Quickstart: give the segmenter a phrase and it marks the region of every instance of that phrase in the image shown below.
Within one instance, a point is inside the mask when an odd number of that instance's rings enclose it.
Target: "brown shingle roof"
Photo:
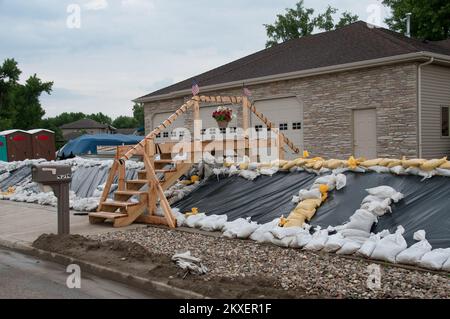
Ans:
[[[88,119],[82,119],[77,121],[63,125],[59,128],[64,129],[104,129],[108,128],[108,125],[102,124],[94,120]]]
[[[388,57],[424,51],[450,55],[450,47],[446,41],[434,42],[425,42],[407,37],[398,33],[382,28],[370,27],[367,23],[360,21],[330,32],[325,32],[288,41],[271,48],[260,51],[186,80],[156,91],[140,98],[153,97],[191,88],[194,78],[202,87],[268,76],[343,64]]]

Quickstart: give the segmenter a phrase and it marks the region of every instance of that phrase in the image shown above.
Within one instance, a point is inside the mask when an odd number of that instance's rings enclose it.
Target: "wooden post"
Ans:
[[[200,105],[198,99],[195,99],[194,102],[193,106],[194,112],[194,140],[193,144],[194,158],[194,163],[198,163],[202,158],[202,148],[201,133],[202,125],[200,113]]]
[[[118,169],[119,162],[118,160],[114,160],[114,162],[111,168],[101,197],[99,205],[97,210],[100,211],[102,210],[102,203],[105,202],[108,197],[110,190]]]
[[[157,205],[157,194],[156,183],[159,183],[159,181],[155,181],[152,177],[151,169],[154,169],[155,144],[153,139],[146,140],[145,149],[145,156],[149,160],[144,161],[146,172],[146,176],[148,187],[148,193],[147,197],[148,211],[149,215],[154,215],[156,211]]]

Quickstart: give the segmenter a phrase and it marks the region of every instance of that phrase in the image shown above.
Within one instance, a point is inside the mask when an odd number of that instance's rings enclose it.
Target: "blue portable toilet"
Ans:
[[[2,135],[0,135],[0,161],[8,162],[7,151],[6,136]]]

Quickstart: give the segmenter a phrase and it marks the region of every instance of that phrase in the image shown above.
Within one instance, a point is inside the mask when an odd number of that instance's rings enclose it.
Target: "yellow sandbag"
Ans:
[[[302,227],[305,223],[306,218],[302,220],[300,219],[288,219],[286,223],[284,224],[284,228],[295,227]]]
[[[402,164],[402,160],[392,160],[387,166],[388,168],[392,168],[397,166],[401,166]]]
[[[321,199],[307,199],[299,203],[295,210],[300,209],[304,209],[310,211],[320,207],[321,203],[322,203]]]
[[[296,166],[296,161],[290,161],[281,168],[284,170],[289,170]]]
[[[353,169],[357,167],[358,165],[358,163],[356,159],[352,156],[351,156],[348,161],[347,163],[348,167]]]
[[[345,165],[344,161],[335,159],[332,159],[325,162],[324,162],[323,166],[329,169],[335,169],[344,167]]]
[[[192,175],[194,176],[191,176],[191,182],[194,183],[199,181],[200,179],[200,177],[196,175]]]
[[[440,159],[435,159],[427,161],[423,164],[421,165],[421,169],[425,170],[426,171],[431,171],[442,165],[447,162],[447,157]]]
[[[427,161],[424,159],[409,159],[411,160],[406,160],[402,161],[402,164],[405,169],[412,167],[418,167],[424,164]]]
[[[224,167],[229,168],[233,165],[235,164],[231,162],[225,162],[224,165]]]
[[[323,193],[322,198],[322,203],[323,203],[327,200],[328,196],[328,193]]]
[[[364,161],[359,164],[362,166],[367,167],[378,166],[382,160],[382,159],[378,158],[380,159],[376,159]]]
[[[272,164],[270,163],[260,163],[259,165],[258,163],[258,168],[271,168],[272,166]]]
[[[378,166],[381,166],[386,167],[391,163],[397,160],[392,159],[384,158],[383,158],[378,164]]]
[[[294,219],[301,218],[301,216],[304,216],[309,221],[313,218],[316,212],[316,209],[310,210],[301,209],[297,209],[288,217]]]
[[[447,161],[447,162],[441,165],[440,168],[443,169],[449,169],[450,171],[450,161]]]
[[[295,160],[295,165],[301,167],[305,165],[307,163],[308,163],[309,160],[301,158]]]
[[[313,169],[316,170],[320,170],[322,168],[324,161],[318,161],[314,164]]]
[[[274,166],[281,168],[289,162],[285,160],[275,160],[271,162],[271,167]]]
[[[239,166],[240,169],[243,170],[247,170],[249,166],[249,163],[241,163]]]
[[[358,164],[362,162],[363,162],[368,160],[364,157],[360,157],[355,160],[359,163]]]

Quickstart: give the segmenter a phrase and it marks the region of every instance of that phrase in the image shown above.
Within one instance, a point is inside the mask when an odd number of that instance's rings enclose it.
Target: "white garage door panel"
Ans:
[[[202,121],[202,128],[206,130],[204,138],[207,139],[211,139],[212,136],[219,133],[218,126],[216,120],[212,116],[213,112],[217,109],[217,106],[210,107],[200,107],[200,114]],[[228,133],[231,128],[237,128],[238,122],[236,117],[231,120],[228,126]],[[238,108],[240,106],[227,106],[232,109],[234,114],[237,116]]]
[[[161,133],[160,137],[156,137],[156,142],[160,143],[163,142],[171,141],[171,135],[174,130],[178,128],[183,128],[185,124],[185,115],[182,115],[178,117],[174,123]],[[153,129],[157,127],[166,120],[174,113],[172,112],[168,113],[162,113],[156,114],[154,118],[153,119]],[[178,129],[177,131],[178,135],[179,135]]]
[[[303,149],[303,106],[297,98],[294,97],[290,98],[284,98],[265,100],[255,102],[256,109],[264,115],[279,128],[281,123],[286,130],[281,130],[279,131],[286,135],[298,148]],[[265,129],[266,127],[252,112],[251,121],[251,126],[254,127],[261,124]],[[288,154],[288,158],[296,157],[294,155],[290,156],[291,151],[287,149]]]

